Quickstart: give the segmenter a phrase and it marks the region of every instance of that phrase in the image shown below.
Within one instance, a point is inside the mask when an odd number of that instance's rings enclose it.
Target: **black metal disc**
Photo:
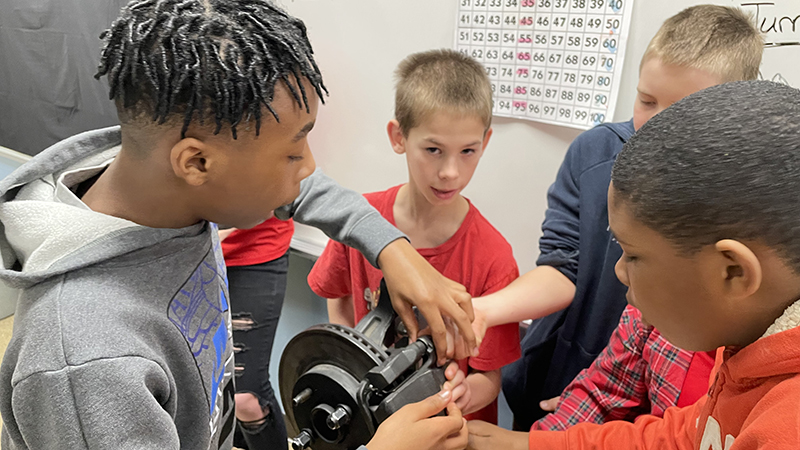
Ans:
[[[312,327],[296,335],[287,345],[282,355],[279,370],[280,392],[285,413],[292,426],[297,430],[297,424],[292,403],[293,390],[299,378],[311,368],[319,364],[329,364],[343,369],[360,382],[369,370],[386,360],[388,354],[367,339],[360,333],[349,328],[334,324],[320,324]]]

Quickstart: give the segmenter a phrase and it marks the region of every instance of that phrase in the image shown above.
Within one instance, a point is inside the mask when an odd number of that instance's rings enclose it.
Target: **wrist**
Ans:
[[[401,237],[392,241],[381,250],[376,260],[379,269],[386,270],[387,266],[390,266],[397,261],[402,261],[403,255],[408,249],[406,248],[411,246],[406,238]]]

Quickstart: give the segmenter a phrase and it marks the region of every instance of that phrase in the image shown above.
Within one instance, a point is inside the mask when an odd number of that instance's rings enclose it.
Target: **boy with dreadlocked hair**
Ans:
[[[225,268],[214,222],[248,229],[274,214],[318,226],[335,239],[360,249],[371,263],[383,269],[395,308],[406,318],[415,304],[434,327],[438,350],[446,347],[442,313],[456,320],[471,350],[477,346],[470,325],[470,298],[463,287],[440,276],[359,194],[344,190],[316,170],[307,142],[325,89],[302,23],[264,0],[138,0],[130,3],[104,36],[105,44],[97,76],[107,75],[122,126],[87,132],[62,141],[41,153],[0,183],[0,279],[22,289],[16,313],[14,334],[0,368],[0,408],[3,448],[230,449],[234,423],[234,367],[229,298]],[[387,421],[370,444],[370,450],[398,449],[394,429],[414,435],[402,448],[426,449],[442,443],[455,447],[466,443],[466,427],[449,390],[407,407]],[[261,442],[258,448],[284,448],[286,443]],[[450,416],[427,419],[446,406]],[[417,322],[405,320],[414,336]],[[439,351],[440,361],[456,356]]]

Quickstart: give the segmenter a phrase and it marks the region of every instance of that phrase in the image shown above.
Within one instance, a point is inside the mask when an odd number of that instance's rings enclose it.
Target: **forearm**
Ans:
[[[372,265],[377,267],[378,256],[387,245],[396,240],[404,237],[404,234],[387,222],[367,201],[361,194],[342,187],[318,169],[312,175],[302,181],[300,194],[294,202],[275,210],[275,215],[282,220],[293,218],[298,222],[318,228],[332,239],[356,249],[363,254]]]
[[[463,408],[463,414],[469,414],[484,408],[495,400],[499,394],[501,387],[501,373],[499,369],[494,371],[484,372],[475,371],[469,374],[463,382],[468,385],[468,390],[472,393],[469,401]]]
[[[353,328],[355,325],[355,316],[352,296],[349,295],[341,298],[329,299],[328,298],[327,303],[329,322],[335,324],[343,325]]]
[[[540,318],[565,308],[571,303],[575,293],[575,285],[564,275],[553,267],[544,265],[536,268],[524,274],[501,290],[487,296],[473,299],[473,306],[483,312],[486,318],[486,324],[487,328],[504,324],[518,322],[523,320]]]

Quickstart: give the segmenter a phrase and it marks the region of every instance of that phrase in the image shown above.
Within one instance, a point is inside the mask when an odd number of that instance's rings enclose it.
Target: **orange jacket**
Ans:
[[[689,407],[668,409],[662,418],[648,415],[640,417],[633,423],[619,421],[602,424],[580,424],[562,432],[532,431],[529,437],[529,448],[533,450],[556,449],[586,450],[593,449],[623,450],[628,449],[717,450],[785,449],[800,450],[800,302],[796,302],[783,314],[762,338],[736,352],[728,349],[708,395]]]

